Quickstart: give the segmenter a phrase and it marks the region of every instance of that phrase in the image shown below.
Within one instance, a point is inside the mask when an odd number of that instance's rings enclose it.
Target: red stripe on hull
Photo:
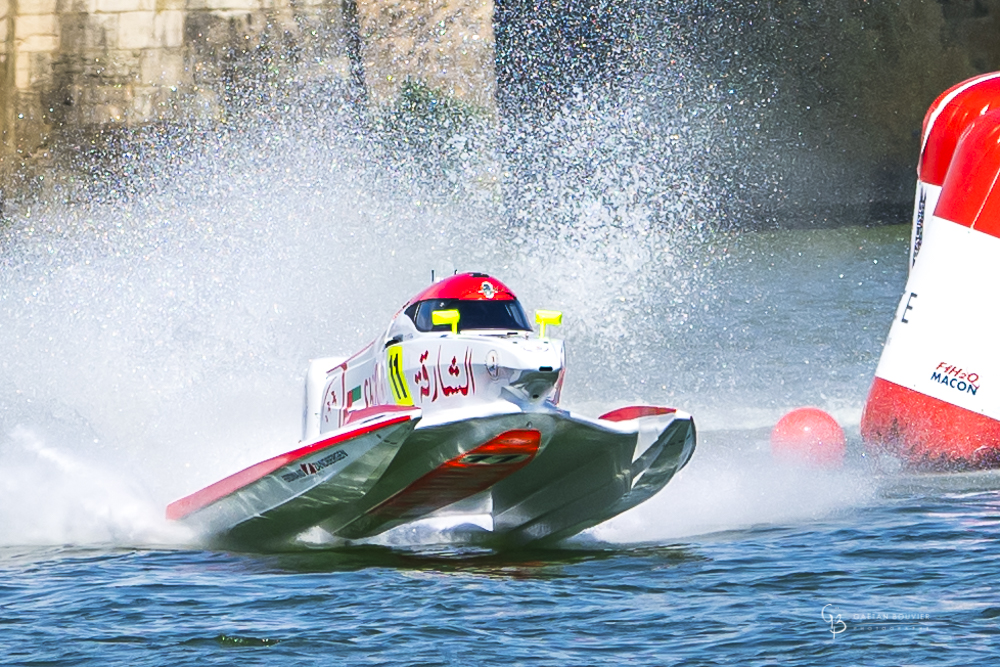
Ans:
[[[391,404],[381,404],[359,409],[348,411],[345,423],[347,425],[365,421],[373,418],[394,413],[413,413],[414,407],[410,406]]]
[[[326,448],[378,430],[408,421],[413,418],[416,411],[413,407],[396,410],[394,406],[386,412],[406,412],[401,415],[379,423],[361,426],[255,464],[194,493],[169,504],[166,510],[166,519],[171,520],[179,520],[263,478],[277,470],[299,459]]]
[[[512,430],[504,433],[483,444],[444,463],[411,484],[373,509],[368,516],[382,520],[405,519],[415,519],[486,489],[528,464],[536,455],[540,442],[540,432],[536,430]]]
[[[667,414],[671,414],[678,411],[674,408],[652,406],[627,406],[609,412],[600,416],[599,419],[616,422],[630,420],[648,416],[655,416]]]
[[[861,435],[869,451],[891,454],[902,459],[909,467],[930,470],[945,470],[1000,467],[1000,421],[876,377],[870,391],[861,422]]]

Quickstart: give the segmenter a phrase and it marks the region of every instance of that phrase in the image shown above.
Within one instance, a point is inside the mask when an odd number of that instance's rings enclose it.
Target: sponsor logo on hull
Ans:
[[[930,380],[947,386],[960,392],[967,393],[975,396],[979,388],[979,374],[972,372],[968,373],[963,370],[945,362],[940,362],[931,376]]]
[[[342,450],[338,450],[318,461],[299,464],[298,469],[281,475],[282,480],[289,483],[317,473],[324,469],[329,467],[342,460],[348,458],[348,454]]]

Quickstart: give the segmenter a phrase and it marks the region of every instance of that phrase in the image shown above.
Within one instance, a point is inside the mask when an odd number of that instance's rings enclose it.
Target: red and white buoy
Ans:
[[[926,469],[984,468],[1000,466],[1000,315],[996,295],[1000,281],[1000,72],[970,79],[946,91],[933,103],[925,117],[914,214],[909,277],[879,363],[862,417],[861,434],[869,451],[892,454],[911,467]]]

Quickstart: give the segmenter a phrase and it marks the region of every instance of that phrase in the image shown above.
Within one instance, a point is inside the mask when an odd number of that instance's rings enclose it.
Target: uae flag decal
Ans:
[[[360,385],[351,390],[347,397],[347,409],[351,408],[356,402],[360,401],[362,392]]]

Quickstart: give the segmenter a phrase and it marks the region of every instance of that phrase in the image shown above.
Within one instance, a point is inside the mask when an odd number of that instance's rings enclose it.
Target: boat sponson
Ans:
[[[301,532],[318,524],[334,512],[336,507],[363,498],[375,484],[419,421],[419,410],[411,409],[410,413],[365,425],[357,425],[309,446],[269,460],[280,464],[267,466],[273,470],[250,480],[242,479],[258,468],[259,464],[207,488],[244,481],[244,483],[185,517],[185,522],[199,528],[217,542],[265,547],[291,539]],[[336,451],[347,452],[351,458],[344,457],[344,465],[313,472],[304,476],[299,473],[304,469],[311,470],[309,461],[321,460]]]
[[[637,436],[610,438],[592,424],[565,422],[533,464],[493,487],[494,534],[506,544],[520,544],[554,542],[571,536],[609,519],[641,503],[663,488],[693,454],[696,439],[693,418],[682,413],[670,416],[641,418],[662,422],[663,429],[652,445],[633,461],[631,457]],[[568,466],[567,461],[576,461],[576,466]]]

